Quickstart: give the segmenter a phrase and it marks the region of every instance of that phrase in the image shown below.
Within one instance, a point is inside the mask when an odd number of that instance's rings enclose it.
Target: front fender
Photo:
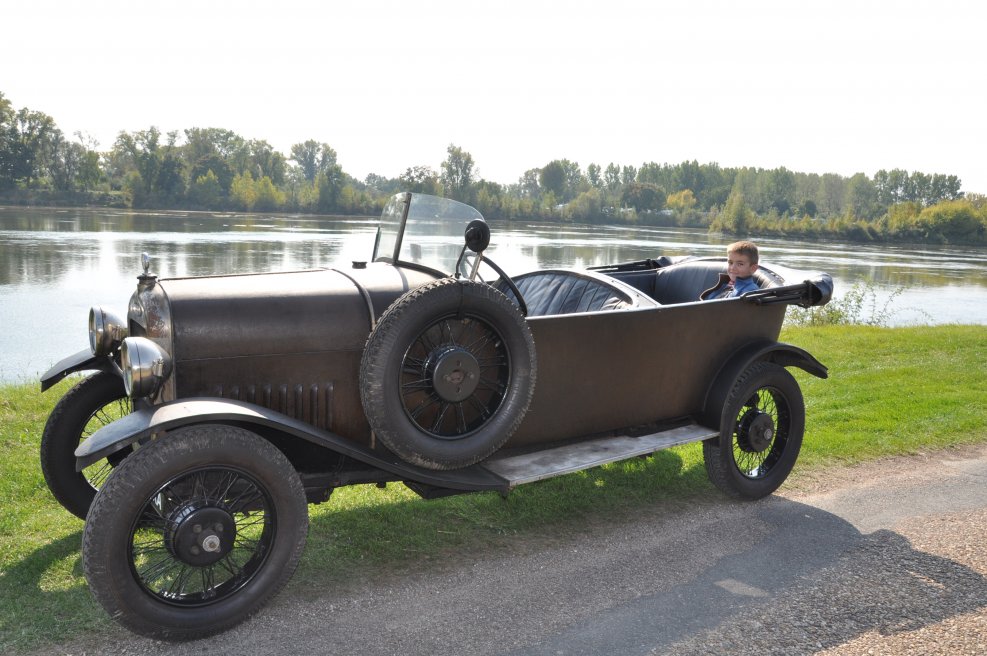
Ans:
[[[719,370],[707,392],[703,407],[702,423],[708,427],[719,428],[721,413],[727,397],[734,384],[744,370],[754,363],[764,361],[771,362],[784,367],[796,366],[817,377],[824,379],[828,377],[828,368],[803,349],[786,343],[764,341],[748,345],[732,355]]]
[[[61,360],[42,375],[40,380],[42,393],[72,373],[89,370],[99,370],[123,376],[121,370],[110,356],[94,356],[88,348]]]
[[[136,442],[185,426],[208,423],[222,423],[269,428],[289,436],[306,440],[371,466],[397,475],[402,478],[440,487],[467,490],[507,490],[506,481],[479,466],[452,471],[432,471],[408,464],[386,450],[371,450],[359,443],[270,409],[241,401],[208,397],[195,397],[139,409],[128,415],[99,429],[76,448],[76,470],[82,469]]]

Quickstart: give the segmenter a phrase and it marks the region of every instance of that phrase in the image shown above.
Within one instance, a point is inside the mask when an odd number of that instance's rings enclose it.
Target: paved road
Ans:
[[[141,640],[121,631],[98,649],[82,644],[64,646],[62,653],[216,655],[225,654],[577,655],[582,654],[823,654],[987,653],[987,446],[869,464],[800,483],[756,504],[715,500],[653,509],[645,515],[587,526],[584,532],[506,553],[488,553],[430,570],[391,577],[387,582],[354,591],[326,592],[317,598],[302,600],[283,594],[256,618],[233,631],[211,639],[176,645]]]

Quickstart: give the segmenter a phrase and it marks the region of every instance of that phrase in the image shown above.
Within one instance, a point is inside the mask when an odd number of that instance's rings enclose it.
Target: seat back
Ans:
[[[726,263],[722,260],[697,260],[684,261],[658,269],[656,273],[654,297],[662,305],[698,301],[701,293],[717,284],[720,274],[726,273]],[[753,275],[755,281],[761,289],[778,286],[784,283],[777,274],[760,267]]]
[[[625,309],[644,306],[656,306],[655,302],[632,287],[612,278],[588,271],[575,271],[555,269],[527,273],[513,278],[527,305],[528,317]],[[500,291],[513,298],[513,293],[502,280],[495,284]]]

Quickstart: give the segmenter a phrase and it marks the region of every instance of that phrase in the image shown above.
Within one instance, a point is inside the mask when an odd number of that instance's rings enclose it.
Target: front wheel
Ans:
[[[116,465],[133,450],[129,447],[113,454],[107,459],[100,460],[80,472],[76,471],[74,452],[81,442],[98,429],[130,413],[132,404],[126,394],[122,378],[108,372],[99,372],[84,379],[67,392],[56,405],[48,419],[41,438],[40,455],[41,469],[49,489],[58,502],[67,510],[81,519],[85,518],[96,492]]]
[[[83,534],[83,568],[93,596],[114,619],[140,635],[170,640],[198,638],[227,629],[253,614],[289,580],[301,555],[308,528],[307,504],[300,478],[289,460],[268,441],[243,429],[219,425],[205,425],[185,428],[155,440],[126,459],[107,480],[92,505]]]
[[[803,437],[805,415],[803,398],[797,382],[787,370],[773,363],[759,362],[750,366],[736,381],[727,398],[722,411],[720,437],[703,442],[704,461],[710,481],[723,492],[735,498],[757,499],[771,494],[784,482],[792,469],[799,453]]]

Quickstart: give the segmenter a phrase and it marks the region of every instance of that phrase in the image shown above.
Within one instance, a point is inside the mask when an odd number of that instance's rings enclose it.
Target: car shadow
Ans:
[[[73,573],[79,574],[80,531],[64,536],[12,564],[0,577],[0,596],[16,595],[27,614],[62,614],[48,640],[92,645],[108,639],[119,649],[144,646],[159,654],[258,653],[290,643],[297,652],[320,653],[327,631],[333,635],[334,653],[475,654],[726,653],[754,650],[769,653],[807,653],[841,644],[871,630],[887,635],[920,629],[955,616],[987,609],[987,578],[959,562],[918,550],[901,534],[884,529],[865,534],[839,516],[813,506],[776,496],[752,503],[727,501],[706,483],[703,464],[675,451],[525,486],[505,498],[488,492],[426,502],[411,495],[381,503],[327,504],[312,510],[309,539],[302,565],[286,589],[253,619],[219,636],[171,646],[132,635],[108,620],[82,585],[63,590],[44,589],[45,572],[74,557]],[[429,581],[430,603],[415,604],[423,581]],[[10,625],[2,642],[18,647]],[[488,621],[477,629],[474,620],[479,607]],[[576,562],[569,556],[577,550],[590,555]],[[37,640],[20,643],[37,648]]]
[[[509,653],[518,655],[618,653],[622,654],[811,653],[838,646],[873,630],[885,637],[915,631],[966,613],[982,613],[987,606],[987,577],[954,560],[915,549],[907,538],[886,528],[864,535],[843,518],[810,505],[775,497],[753,504],[754,511],[729,519],[724,535],[745,532],[741,524],[758,523],[764,527],[756,541],[737,551],[722,554],[688,582],[623,601],[594,616],[582,618],[562,630]]]

